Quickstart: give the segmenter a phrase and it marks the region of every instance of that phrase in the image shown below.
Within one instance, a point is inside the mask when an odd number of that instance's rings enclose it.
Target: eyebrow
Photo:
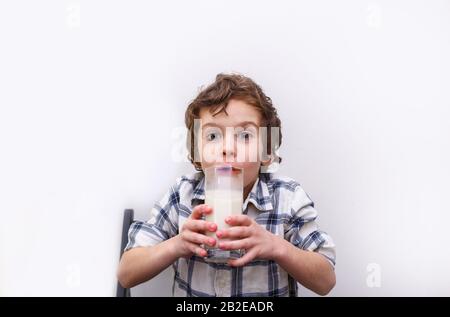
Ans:
[[[243,126],[252,125],[256,127],[258,127],[258,126],[255,122],[251,121],[245,121],[241,122],[236,125],[234,125],[238,127]],[[209,127],[209,126],[214,127],[223,127],[221,128],[225,127],[219,124],[212,123],[210,122],[211,123],[207,123],[203,125],[202,124],[202,128]]]

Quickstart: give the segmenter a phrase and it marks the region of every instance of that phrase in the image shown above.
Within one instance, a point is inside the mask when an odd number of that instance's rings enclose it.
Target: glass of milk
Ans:
[[[218,230],[222,230],[231,227],[224,222],[227,216],[234,215],[238,215],[242,213],[243,201],[243,170],[227,165],[206,168],[204,171],[205,175],[205,203],[213,209],[212,213],[205,216],[206,220],[217,224]],[[226,263],[229,259],[238,258],[242,255],[240,250],[222,250],[217,248],[218,242],[214,247],[206,246],[207,256],[204,261],[218,263]],[[216,238],[215,232],[207,232],[207,235]],[[220,241],[225,241],[225,238]]]

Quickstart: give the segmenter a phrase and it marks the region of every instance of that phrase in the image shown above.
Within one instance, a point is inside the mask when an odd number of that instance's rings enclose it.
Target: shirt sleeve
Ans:
[[[130,226],[128,233],[128,243],[124,250],[125,251],[133,248],[140,247],[153,246],[178,234],[178,219],[179,193],[177,189],[172,186],[160,201],[155,203],[154,207],[152,208],[150,218],[147,222],[137,221]]]
[[[301,249],[320,253],[327,258],[334,268],[336,258],[335,245],[331,237],[325,232],[320,230],[316,221],[317,216],[317,212],[312,201],[303,189],[299,185],[295,191],[291,206],[291,219],[290,219],[285,232],[285,238],[293,244]]]

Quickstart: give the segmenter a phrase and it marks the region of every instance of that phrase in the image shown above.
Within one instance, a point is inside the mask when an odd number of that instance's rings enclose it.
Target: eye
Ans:
[[[217,132],[211,132],[206,134],[206,140],[211,142],[216,141],[220,139],[220,134]]]
[[[238,136],[239,140],[248,142],[249,141],[253,138],[253,134],[251,132],[247,131],[244,131],[240,132]]]

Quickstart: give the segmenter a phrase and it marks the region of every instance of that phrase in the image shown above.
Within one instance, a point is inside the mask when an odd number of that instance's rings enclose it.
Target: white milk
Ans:
[[[243,201],[243,196],[242,191],[218,190],[211,190],[206,192],[205,196],[205,203],[213,209],[211,214],[206,215],[205,219],[208,221],[213,222],[217,224],[218,228],[217,230],[222,230],[231,227],[225,223],[225,218],[231,215],[238,215],[242,213]],[[215,237],[215,232],[207,232],[207,235],[210,236]]]

